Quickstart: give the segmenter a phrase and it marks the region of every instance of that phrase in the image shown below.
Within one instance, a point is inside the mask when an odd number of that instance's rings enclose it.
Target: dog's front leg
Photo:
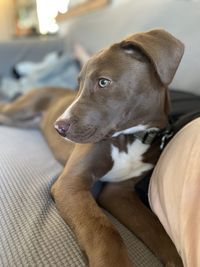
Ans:
[[[88,185],[86,186],[83,181],[87,177],[70,177],[64,173],[59,179],[53,187],[52,192],[56,205],[63,219],[68,223],[75,233],[82,249],[85,251],[89,261],[89,266],[94,267],[125,267],[132,266],[128,258],[128,256],[122,240],[116,229],[102,212],[95,202],[89,190]]]
[[[92,171],[86,171],[87,162],[82,159],[82,155],[76,153],[76,148],[75,153],[73,152],[72,156],[64,170],[64,171],[52,187],[52,193],[56,206],[65,222],[68,223],[75,233],[81,247],[86,253],[89,262],[89,266],[94,267],[128,267],[133,266],[130,261],[124,244],[118,232],[98,206],[90,193],[90,188],[95,179],[92,175]]]
[[[174,245],[156,216],[143,204],[134,191],[134,187],[135,183],[134,179],[125,182],[112,184],[108,184],[104,188],[98,200],[101,206],[111,213],[114,216],[131,231],[139,237],[148,247],[162,262],[166,266],[182,267],[183,265],[180,257]]]

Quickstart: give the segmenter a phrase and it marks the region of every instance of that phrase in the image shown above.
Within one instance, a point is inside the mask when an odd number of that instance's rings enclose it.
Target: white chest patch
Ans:
[[[128,144],[127,147],[127,153],[123,151],[124,152],[120,152],[118,148],[113,145],[111,146],[112,152],[111,150],[111,155],[114,163],[112,169],[100,179],[101,181],[114,182],[118,182],[126,180],[130,178],[137,177],[141,175],[144,171],[147,171],[153,168],[153,164],[146,163],[142,162],[143,157],[142,157],[144,153],[148,150],[150,145],[144,144],[139,140],[137,138],[132,144]]]

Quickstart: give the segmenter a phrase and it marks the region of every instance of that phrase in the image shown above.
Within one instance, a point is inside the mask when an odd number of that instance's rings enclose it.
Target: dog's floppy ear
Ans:
[[[148,57],[153,64],[160,79],[163,84],[168,85],[172,80],[178,67],[184,52],[184,46],[182,42],[177,39],[172,35],[166,31],[161,29],[157,29],[146,32],[138,33],[130,36],[121,43],[123,48],[129,53],[131,54],[130,47],[132,45],[139,49]]]

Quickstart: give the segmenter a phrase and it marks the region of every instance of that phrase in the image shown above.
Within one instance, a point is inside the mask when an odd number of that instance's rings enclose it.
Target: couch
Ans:
[[[1,201],[0,214],[0,266],[58,266],[76,267],[87,266],[87,262],[76,241],[74,234],[59,215],[51,198],[49,191],[52,183],[57,178],[63,167],[55,160],[40,131],[11,128],[0,126],[0,197]],[[11,75],[13,66],[19,61],[28,60],[38,61],[46,54],[52,51],[60,51],[71,54],[73,45],[77,42],[83,45],[89,52],[93,53],[98,49],[120,39],[124,36],[133,32],[146,30],[157,27],[164,27],[186,43],[186,52],[171,88],[178,90],[174,94],[174,115],[179,116],[183,111],[188,111],[199,106],[200,102],[198,95],[200,91],[200,78],[199,74],[200,66],[199,60],[200,56],[199,42],[200,38],[198,26],[200,21],[200,2],[169,0],[159,1],[154,0],[148,1],[143,0],[139,1],[125,0],[112,5],[107,8],[69,21],[61,24],[61,37],[48,40],[42,40],[18,41],[0,44],[0,75]],[[130,256],[138,267],[152,267],[163,266],[160,262],[138,238],[104,210],[122,235]],[[181,94],[179,90],[196,93],[195,95],[187,94]]]

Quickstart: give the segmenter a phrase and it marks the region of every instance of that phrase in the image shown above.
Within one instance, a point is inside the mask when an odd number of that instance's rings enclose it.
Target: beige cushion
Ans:
[[[178,133],[166,147],[157,164],[152,176],[149,191],[149,198],[152,210],[155,212],[176,246],[183,260],[185,266],[192,267],[196,267],[200,266],[200,185],[200,117],[187,125]]]

